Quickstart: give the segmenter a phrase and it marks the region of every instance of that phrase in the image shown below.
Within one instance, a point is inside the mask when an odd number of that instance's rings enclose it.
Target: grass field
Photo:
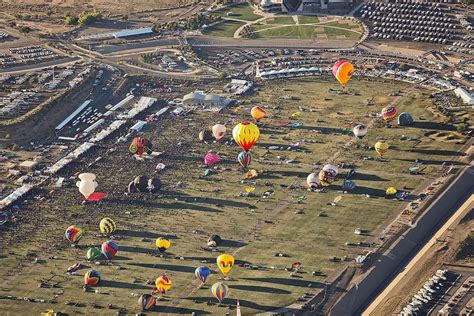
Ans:
[[[206,35],[221,37],[233,37],[235,32],[240,26],[244,25],[244,23],[238,22],[236,21],[226,20],[205,29],[202,33]]]
[[[269,18],[264,21],[268,24],[287,25],[291,25],[295,24],[293,18],[290,16],[280,16],[282,17],[279,17]]]
[[[428,131],[452,129],[428,110],[430,90],[413,89],[409,83],[353,79],[348,86],[361,95],[335,94],[328,89],[340,89],[332,78],[298,78],[300,79],[264,83],[257,95],[246,97],[242,105],[228,109],[219,114],[195,112],[181,118],[167,117],[148,125],[142,133],[154,143],[154,150],[164,152],[162,157],[140,163],[128,155],[128,143],[115,144],[114,138],[104,142],[101,149],[62,175],[72,178],[70,185],[55,190],[52,185],[44,190],[45,199],[21,205],[16,225],[2,233],[0,257],[1,294],[44,301],[0,299],[0,311],[9,311],[13,315],[34,314],[49,308],[75,315],[110,315],[107,304],[128,309],[129,313],[138,313],[137,293],[150,293],[152,286],[147,282],[164,273],[172,279],[173,287],[150,313],[189,313],[220,315],[228,312],[227,304],[235,308],[236,299],[240,299],[243,314],[271,311],[291,303],[305,293],[324,286],[324,278],[343,264],[329,261],[332,256],[353,258],[364,250],[346,246],[346,241],[359,242],[366,238],[353,233],[359,226],[371,233],[404,204],[384,197],[385,189],[390,186],[412,190],[424,180],[437,174],[442,165],[461,146],[453,142],[435,141],[425,135]],[[391,146],[383,161],[375,160],[375,150],[354,146],[335,155],[352,137],[350,130],[354,123],[368,124],[372,119],[369,115],[397,99],[388,95],[397,91],[406,93],[397,103],[399,112],[408,110],[417,122],[413,127],[403,128],[376,123],[365,138],[356,143],[373,145],[379,137],[384,137]],[[195,267],[205,264],[215,269],[215,258],[221,253],[203,250],[208,236],[218,233],[225,241],[220,250],[234,254],[237,262],[230,275],[230,295],[223,306],[206,304],[212,298],[208,287],[221,278],[217,272],[212,274],[204,287],[200,287],[194,276]],[[258,143],[252,149],[253,159],[252,166],[260,173],[256,180],[243,180],[244,173],[234,160],[240,149],[232,143],[230,130],[237,122],[249,118],[249,109],[257,104],[267,109],[269,118],[260,124],[261,135]],[[339,179],[322,194],[305,190],[306,175],[328,163],[354,163],[358,169],[354,179],[358,188],[344,195],[339,188],[348,169],[339,168]],[[98,222],[105,216],[113,217],[119,229],[114,235],[119,247],[117,255],[109,264],[95,265],[84,261],[86,248],[100,244],[108,238],[98,236]],[[109,198],[98,204],[83,205],[75,184],[75,174],[86,171],[97,174],[98,190],[109,193]],[[139,173],[159,177],[164,185],[159,195],[125,194],[128,183]],[[95,291],[82,292],[82,269],[75,275],[65,275],[66,268],[76,262],[91,266],[102,274],[102,284]],[[196,141],[199,130],[216,123],[226,123],[229,132],[220,144],[204,144]],[[64,239],[64,230],[71,224],[80,225],[86,232],[78,247],[72,248]],[[159,258],[153,241],[160,236],[167,236],[173,242],[166,258]],[[207,174],[202,158],[210,150],[218,152],[224,160]],[[426,168],[423,175],[409,175],[408,169],[416,159],[422,159]],[[295,262],[302,262],[302,270],[293,277],[283,269]],[[55,288],[38,288],[38,282],[49,279],[48,284],[58,283]],[[166,169],[157,175],[154,171],[157,162],[166,163]],[[245,261],[260,267],[255,270],[238,266]],[[256,187],[252,196],[241,196],[248,186]],[[98,155],[104,157],[87,170],[86,165],[95,160]],[[329,204],[338,196],[343,196],[335,207]],[[113,146],[118,150],[109,155],[104,152]],[[288,123],[303,123],[298,127],[287,127]],[[366,106],[367,100],[373,99],[375,106]],[[311,271],[320,271],[323,276],[313,276]],[[65,305],[65,301],[74,301],[77,305]],[[400,140],[403,133],[410,140]],[[275,252],[287,255],[274,257]],[[323,210],[328,216],[318,216]],[[35,256],[41,260],[33,264]],[[300,146],[289,146],[298,141]],[[94,302],[101,308],[91,307]]]
[[[302,24],[308,24],[319,23],[319,18],[316,16],[298,16],[299,23]]]
[[[264,38],[269,37],[269,38],[273,37],[278,38],[280,37],[285,38],[294,38],[305,39],[312,38],[314,33],[314,26],[304,26],[296,25],[294,26],[286,26],[275,28],[265,29],[256,33],[258,37]]]
[[[253,21],[258,19],[262,17],[253,13],[253,10],[248,4],[244,3],[243,4],[239,4],[225,7],[226,8],[219,9],[215,11],[212,13],[221,16],[225,18],[231,18],[243,20],[248,21]],[[231,11],[231,15],[227,14]]]

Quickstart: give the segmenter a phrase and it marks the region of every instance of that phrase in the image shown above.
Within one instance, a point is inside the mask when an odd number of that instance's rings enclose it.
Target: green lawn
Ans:
[[[183,117],[164,117],[147,125],[141,134],[152,141],[154,150],[165,153],[161,156],[137,162],[128,153],[129,142],[116,143],[116,137],[101,141],[102,146],[59,174],[71,180],[58,189],[53,182],[43,189],[46,199],[36,199],[36,192],[27,203],[21,203],[15,222],[1,231],[0,240],[0,297],[10,295],[18,299],[0,299],[0,310],[13,315],[37,315],[48,308],[74,315],[112,315],[117,309],[108,310],[107,305],[126,308],[131,315],[139,312],[136,294],[151,293],[151,282],[164,273],[172,279],[173,287],[159,301],[152,313],[212,315],[235,314],[236,299],[240,300],[243,315],[267,312],[292,303],[305,293],[324,286],[325,277],[344,265],[328,260],[332,256],[353,258],[365,250],[347,246],[346,242],[363,242],[366,237],[353,234],[358,226],[372,233],[404,206],[403,202],[384,198],[385,189],[390,186],[410,190],[440,172],[442,165],[461,144],[430,139],[426,132],[438,129],[444,132],[443,117],[435,116],[427,108],[431,103],[429,90],[418,88],[400,98],[397,103],[398,112],[409,111],[418,123],[411,127],[386,127],[379,121],[370,128],[367,136],[344,150],[342,146],[355,138],[350,131],[354,123],[367,124],[372,120],[370,115],[397,99],[392,94],[401,90],[405,93],[413,85],[398,81],[353,78],[346,88],[357,94],[338,94],[330,91],[341,88],[334,78],[327,76],[263,82],[256,94],[240,98],[242,105],[228,108],[220,113],[194,111]],[[250,108],[256,105],[266,108],[268,118],[259,124],[260,138],[252,150],[252,165],[260,174],[255,180],[243,180],[244,172],[235,160],[241,149],[231,142],[232,127],[238,122],[249,119]],[[237,261],[230,274],[231,293],[222,306],[206,304],[211,299],[210,286],[223,278],[214,271],[203,288],[193,275],[196,266],[205,265],[216,271],[215,259],[222,252],[233,253]],[[306,191],[306,177],[311,172],[318,172],[325,163],[343,163],[356,164],[355,190],[346,194],[340,190],[348,168],[340,168],[337,180],[323,193]],[[119,246],[117,257],[98,265],[84,261],[86,248],[99,245],[109,238],[98,236],[98,223],[102,217],[113,217],[119,229],[113,236]],[[75,183],[77,172],[95,172],[100,191],[109,193],[109,198],[97,204],[83,204]],[[139,174],[160,178],[162,187],[158,194],[125,194],[129,182]],[[214,124],[227,122],[227,135],[218,143],[198,142],[198,132]],[[101,285],[86,292],[82,291],[82,277],[87,268],[94,268],[102,274]],[[77,247],[71,247],[64,239],[64,231],[71,223],[84,228],[84,236]],[[380,136],[385,138],[391,147],[382,161],[374,159],[377,155],[371,147]],[[204,250],[207,237],[217,233],[226,241],[217,253]],[[160,257],[155,246],[155,238],[166,235],[173,242],[166,257]],[[212,149],[224,159],[215,168],[204,166],[203,156]],[[423,175],[409,175],[408,168],[419,158],[426,168]],[[295,262],[302,262],[302,271],[295,277],[283,269]],[[87,267],[72,275],[65,274],[66,268],[78,262]],[[242,195],[250,185],[256,188],[251,196]],[[160,161],[167,167],[157,174],[155,167]],[[242,265],[247,262],[261,268],[249,269]],[[37,287],[42,280],[55,287]],[[313,276],[311,271],[321,271],[323,276]],[[334,206],[330,203],[340,196],[341,200]],[[365,103],[371,99],[375,102],[371,107]],[[159,107],[155,105],[149,112],[156,112]],[[297,122],[302,125],[293,127],[287,125]],[[111,147],[117,149],[112,153],[106,153]],[[286,254],[282,258],[274,253]]]
[[[271,29],[261,31],[255,34],[259,37],[265,38],[268,37],[281,37],[286,38],[284,37],[292,38],[307,39],[312,38],[314,33],[314,26],[302,26],[296,25],[294,26],[288,26]]]
[[[315,23],[319,23],[319,18],[316,16],[298,16],[299,24],[306,24]]]
[[[273,18],[269,18],[264,21],[268,24],[291,25],[295,24],[293,18],[290,16],[280,16]]]
[[[206,35],[221,37],[233,37],[235,32],[240,26],[244,25],[244,23],[235,21],[225,20],[213,26],[206,28],[202,33]]]
[[[248,21],[253,21],[258,19],[262,17],[253,13],[253,10],[248,4],[244,3],[226,7],[212,12],[214,14],[221,16],[225,18],[233,18]],[[228,14],[230,11],[232,14]]]
[[[328,38],[329,39],[334,39],[338,36],[344,35],[346,39],[356,39],[360,38],[361,34],[347,30],[330,27],[324,27],[324,31]]]

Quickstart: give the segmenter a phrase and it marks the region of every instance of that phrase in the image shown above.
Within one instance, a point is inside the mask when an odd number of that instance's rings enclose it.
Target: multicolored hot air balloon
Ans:
[[[88,249],[86,254],[86,258],[88,261],[92,261],[97,259],[101,257],[102,256],[102,252],[98,249],[94,247],[92,247]]]
[[[66,239],[70,242],[74,244],[78,243],[82,237],[83,233],[82,229],[74,225],[72,225],[68,227],[65,232]]]
[[[315,173],[310,173],[307,178],[307,184],[310,189],[316,189],[321,187],[321,183],[320,182],[317,174]]]
[[[215,139],[218,141],[225,136],[226,130],[226,126],[222,124],[215,124],[212,128],[212,132]]]
[[[160,253],[164,253],[167,249],[169,249],[171,245],[171,241],[170,240],[165,238],[160,237],[156,239],[156,245],[160,252]]]
[[[347,180],[344,180],[342,187],[343,191],[351,191],[351,190],[355,189],[356,185],[354,181],[346,179]]]
[[[247,151],[244,151],[238,154],[237,159],[240,164],[243,168],[247,168],[251,163],[252,158],[251,153]]]
[[[220,282],[216,282],[218,283],[213,284],[211,290],[212,293],[220,303],[225,299],[225,297],[229,295],[230,291],[229,287],[224,283]]]
[[[384,107],[381,112],[382,116],[385,121],[389,121],[395,118],[397,114],[397,110],[395,106],[390,105],[385,107]]]
[[[100,273],[95,270],[89,270],[85,273],[84,278],[84,285],[90,286],[94,286],[98,284],[100,282],[101,276],[100,278]]]
[[[364,125],[358,124],[360,125],[356,125],[353,129],[353,132],[356,137],[360,139],[365,138],[363,137],[367,134],[368,128]]]
[[[333,182],[334,182],[336,178],[338,173],[338,169],[337,166],[330,164],[326,164],[320,172],[318,177],[320,181],[322,186],[328,186]]]
[[[148,294],[144,294],[140,296],[138,300],[138,303],[142,311],[148,311],[152,309],[155,305],[156,302],[154,297],[152,295]]]
[[[195,276],[204,284],[211,273],[211,270],[206,266],[201,266],[195,269]]]
[[[116,225],[114,221],[110,218],[106,217],[101,220],[99,225],[100,231],[101,233],[105,235],[109,235],[115,232],[116,228]]]
[[[204,163],[207,165],[212,165],[217,163],[221,161],[222,160],[219,155],[218,155],[214,153],[207,153],[204,157]]]
[[[102,254],[108,259],[109,259],[113,258],[118,250],[118,245],[113,241],[107,241],[102,244],[101,249]]]
[[[169,279],[166,275],[162,275],[158,277],[155,282],[156,289],[162,294],[166,293],[171,287],[172,286],[172,282],[170,278]]]
[[[227,254],[223,254],[219,256],[218,256],[216,261],[218,267],[224,276],[225,277],[226,277],[232,268],[234,263],[234,257],[231,255]]]
[[[234,128],[232,133],[235,141],[244,151],[249,151],[252,147],[258,140],[260,133],[259,128],[254,124],[245,120],[244,122],[237,124]]]
[[[251,114],[252,118],[257,122],[260,122],[260,120],[266,117],[266,111],[262,108],[258,106],[254,106],[251,110]]]
[[[379,140],[375,145],[375,149],[379,156],[382,157],[383,157],[388,150],[389,146],[385,141],[386,140]]]
[[[407,126],[413,124],[413,118],[410,114],[406,112],[402,112],[398,117],[397,123],[401,126]]]
[[[137,137],[133,139],[129,148],[130,153],[132,154],[143,155],[144,153],[151,154],[153,145],[152,144],[149,140],[143,137]]]
[[[339,82],[341,85],[345,86],[349,81],[354,72],[354,65],[349,62],[345,60],[340,60],[334,64],[332,68],[332,72],[334,76]]]

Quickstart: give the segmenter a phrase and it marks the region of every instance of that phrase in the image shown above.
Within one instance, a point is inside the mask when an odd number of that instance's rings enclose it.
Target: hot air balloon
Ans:
[[[260,107],[258,106],[254,106],[251,110],[251,115],[253,119],[257,122],[260,122],[260,120],[266,117],[266,111]]]
[[[140,192],[146,192],[148,185],[148,179],[146,176],[142,175],[135,177],[133,183],[134,183],[134,187]]]
[[[381,157],[385,156],[383,155],[388,151],[389,145],[384,141],[386,140],[379,140],[375,145],[375,149],[379,156]]]
[[[343,191],[351,191],[351,190],[355,189],[356,185],[354,181],[346,179],[347,180],[344,180],[342,187]]]
[[[311,189],[316,189],[321,187],[321,183],[320,182],[317,174],[316,173],[312,173],[308,175],[307,180],[308,187]]]
[[[218,235],[213,235],[208,238],[207,243],[208,247],[217,247],[222,241],[221,237]]]
[[[114,257],[118,249],[118,245],[113,241],[107,241],[102,244],[101,249],[102,254],[108,259],[110,259]]]
[[[224,300],[226,296],[228,296],[230,292],[229,288],[226,284],[221,282],[218,282],[212,285],[211,291],[214,296],[221,304],[223,300]]]
[[[86,254],[86,258],[88,261],[92,261],[97,259],[101,257],[102,256],[102,252],[98,249],[94,247],[92,247],[88,249]]]
[[[403,112],[398,116],[398,120],[397,121],[398,125],[403,126],[407,126],[413,124],[413,118],[409,113],[405,112]]]
[[[100,281],[101,277],[100,278],[100,273],[95,270],[89,270],[85,273],[84,278],[84,285],[93,286],[97,285]]]
[[[143,155],[144,153],[151,154],[153,145],[152,144],[149,140],[143,137],[137,137],[133,139],[129,148],[130,153],[132,154]]]
[[[211,273],[211,270],[206,266],[201,266],[195,269],[195,276],[204,284]]]
[[[100,221],[99,228],[100,228],[100,232],[105,235],[109,235],[115,232],[116,228],[116,225],[114,221],[110,218],[104,218]]]
[[[368,130],[366,126],[364,125],[359,124],[354,127],[353,130],[354,135],[360,139],[364,138],[364,137],[367,133]]]
[[[318,177],[320,181],[322,186],[328,186],[333,182],[335,181],[338,172],[338,168],[335,166],[331,164],[326,164],[320,172]]]
[[[216,261],[218,267],[224,276],[225,277],[226,277],[232,268],[234,263],[234,257],[231,255],[227,254],[223,254],[219,256],[218,256]]]
[[[156,302],[154,297],[152,295],[148,294],[144,294],[140,296],[138,300],[138,303],[142,311],[148,311],[152,309],[155,305]]]
[[[392,196],[396,194],[397,193],[397,189],[394,187],[388,187],[386,190],[386,196]]]
[[[354,72],[354,66],[349,62],[345,60],[342,60],[335,63],[332,69],[332,72],[334,76],[339,82],[341,85],[345,86],[349,81]]]
[[[70,242],[74,244],[78,243],[79,241],[82,237],[83,232],[82,229],[74,225],[72,225],[68,227],[65,232],[66,239]]]
[[[156,193],[161,187],[161,183],[160,179],[156,178],[152,178],[147,181],[147,189],[149,193]]]
[[[225,125],[221,124],[215,124],[212,128],[212,133],[215,139],[218,141],[225,136],[226,130],[226,129]]]
[[[397,111],[396,107],[391,105],[388,106],[383,108],[381,112],[382,116],[385,121],[389,121],[396,117]]]
[[[160,252],[160,253],[164,253],[167,249],[169,249],[171,245],[171,241],[165,238],[160,237],[156,239],[156,245]]]
[[[218,155],[214,153],[207,153],[204,157],[204,163],[207,165],[212,165],[217,163],[221,161],[222,160],[219,155]]]
[[[247,151],[244,151],[238,154],[237,159],[240,164],[243,168],[247,168],[251,163],[251,158],[252,160],[251,153]]]
[[[165,275],[162,275],[158,277],[155,282],[156,289],[162,294],[166,293],[171,287],[172,283],[170,279]]]
[[[204,130],[199,133],[199,140],[202,142],[208,142],[212,141],[212,136],[213,138],[212,132],[209,130]]]
[[[257,141],[259,137],[260,133],[259,128],[254,124],[245,120],[244,122],[237,124],[234,128],[232,133],[235,141],[244,151],[249,151],[252,147]]]
[[[84,197],[86,199],[94,193],[96,188],[97,188],[98,184],[95,180],[96,179],[96,175],[92,173],[82,173],[78,176],[80,180],[76,182],[76,186],[78,187],[79,191]]]

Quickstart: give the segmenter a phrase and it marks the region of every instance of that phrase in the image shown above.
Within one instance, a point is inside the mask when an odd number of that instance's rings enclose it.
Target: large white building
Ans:
[[[462,99],[465,104],[470,105],[474,105],[474,97],[473,93],[464,89],[464,88],[459,87],[454,90],[454,92],[455,94]]]
[[[185,95],[182,100],[182,105],[189,107],[197,107],[201,108],[205,110],[214,111],[219,111],[230,103],[231,101],[230,99],[214,94],[206,94],[201,91],[195,91]]]
[[[262,0],[260,5],[263,12],[276,13],[325,13],[338,10],[347,10],[353,4],[353,0]]]

